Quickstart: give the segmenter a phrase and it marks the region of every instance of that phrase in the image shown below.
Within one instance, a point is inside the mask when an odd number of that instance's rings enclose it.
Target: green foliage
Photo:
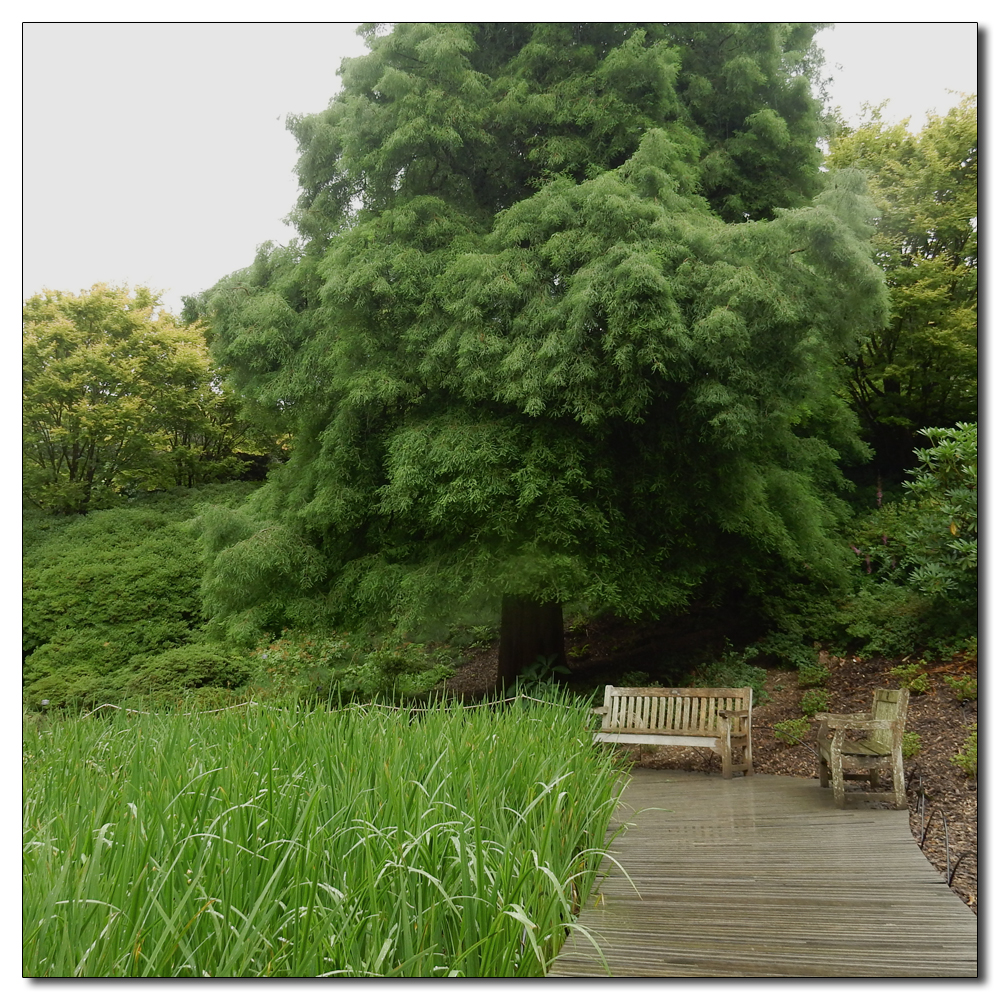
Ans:
[[[978,776],[978,725],[974,724],[971,728],[968,736],[963,744],[962,750],[951,758],[951,762],[962,769],[968,777],[973,778]]]
[[[236,504],[252,490],[249,484],[230,484],[161,494],[110,510],[75,516],[29,515],[23,563],[23,603],[24,699],[32,706],[47,698],[53,706],[76,704],[90,707],[103,701],[117,702],[124,694],[124,685],[148,658],[203,640],[199,590],[201,571],[196,548],[187,525],[199,503]]]
[[[802,717],[797,719],[785,720],[775,723],[772,728],[776,739],[790,746],[802,743],[811,726],[810,718]]]
[[[685,680],[686,686],[707,687],[751,687],[753,691],[753,703],[758,706],[766,703],[769,699],[765,686],[767,673],[764,668],[753,665],[750,661],[758,655],[758,650],[754,647],[749,647],[742,652],[737,651],[727,640],[727,650],[715,661],[699,666]]]
[[[915,499],[914,517],[907,528],[905,562],[910,571],[910,580],[921,592],[933,595],[944,595],[973,609],[978,602],[978,424],[959,424],[954,428],[925,428],[922,433],[931,441],[931,447],[917,450],[916,456],[920,464],[914,472],[915,478],[908,487]]]
[[[942,678],[951,689],[956,698],[960,702],[973,701],[978,699],[978,679],[974,676],[954,676],[946,675]]]
[[[924,130],[913,136],[905,121],[894,125],[883,121],[880,108],[869,108],[869,119],[854,131],[842,124],[830,144],[829,165],[834,168],[857,167],[866,171],[881,217],[872,241],[889,286],[892,313],[888,325],[872,329],[861,350],[851,359],[849,388],[854,405],[883,465],[895,473],[904,471],[920,428],[976,420],[978,373],[978,117],[976,96],[967,96],[945,115],[929,115]]]
[[[376,649],[367,657],[366,666],[372,676],[370,692],[375,695],[387,695],[400,699],[405,699],[426,693],[453,673],[453,668],[447,660],[443,660],[422,644],[416,643],[407,643],[400,646]]]
[[[233,641],[287,625],[296,599],[328,609],[334,627],[394,627],[406,632],[518,594],[542,602],[581,601],[632,617],[682,606],[703,587],[768,593],[791,574],[835,582],[845,571],[844,553],[830,538],[840,516],[838,459],[858,446],[850,412],[836,392],[838,358],[886,314],[883,281],[866,245],[874,212],[857,171],[820,178],[814,157],[818,120],[806,77],[811,26],[399,24],[384,36],[369,30],[370,55],[344,63],[344,88],[325,111],[294,120],[302,194],[294,216],[303,240],[287,248],[263,246],[251,267],[228,277],[192,306],[211,326],[213,353],[243,391],[294,437],[294,450],[245,514],[205,518],[206,610]]]
[[[776,608],[771,601],[769,618],[778,626],[756,644],[756,648],[762,656],[775,657],[781,667],[787,669],[808,670],[817,666],[817,649],[807,638],[800,604],[796,603],[794,614],[786,608]]]
[[[542,976],[562,944],[577,901],[586,899],[607,858],[605,840],[621,773],[612,756],[595,754],[586,730],[590,708],[564,696],[558,704],[405,712],[368,707],[336,712],[250,707],[209,715],[101,716],[25,727],[23,758],[23,975],[30,977],[106,978],[531,977]]]
[[[798,670],[797,682],[800,688],[813,688],[822,687],[829,678],[829,670],[827,666],[817,661],[815,657],[810,661],[802,662]]]
[[[376,698],[403,701],[425,694],[454,672],[455,647],[438,647],[412,642],[396,643],[389,639],[373,639],[347,633],[324,633],[284,630],[278,638],[258,646],[248,657],[253,666],[254,690],[268,700],[319,702],[341,702],[356,698]]]
[[[829,711],[829,693],[825,690],[809,690],[801,698],[800,706],[804,716],[810,717],[819,712],[825,712]]]
[[[923,648],[942,650],[961,646],[978,624],[978,452],[976,424],[961,424],[952,429],[930,428],[923,431],[932,447],[916,451],[920,463],[903,499],[882,504],[856,521],[850,545],[864,570],[856,593],[840,603],[827,618],[833,631],[848,632],[851,644],[863,639],[862,653],[903,657]]]
[[[909,759],[917,755],[922,749],[920,737],[917,733],[911,731],[907,731],[903,733],[901,748],[903,759]]]
[[[649,674],[643,671],[629,671],[621,675],[618,681],[618,686],[629,687],[643,687],[652,685],[652,679]]]
[[[558,656],[541,656],[518,672],[518,680],[526,689],[555,686],[558,682],[558,676],[570,676],[570,670],[557,662]]]
[[[953,610],[939,605],[908,587],[890,582],[875,581],[859,589],[856,594],[833,602],[826,620],[831,643],[844,652],[850,651],[862,656],[883,656],[894,658],[912,655],[916,651],[929,648],[965,627]]]
[[[252,450],[256,442],[237,418],[237,404],[210,363],[201,325],[180,326],[149,290],[96,286],[79,295],[49,291],[26,300],[23,310],[23,487],[27,500],[43,509],[71,514],[110,505],[120,495],[235,478],[246,465],[234,452]]]
[[[249,671],[239,658],[226,654],[218,648],[203,644],[191,643],[144,659],[130,674],[121,688],[126,697],[141,698],[146,704],[155,705],[174,702],[192,688],[216,688],[231,690],[241,686],[249,679]]]
[[[668,35],[682,54],[677,88],[693,121],[702,129],[707,143],[701,162],[701,187],[716,212],[730,223],[770,217],[778,207],[801,205],[817,192],[820,184],[816,138],[820,133],[819,102],[810,91],[810,84],[819,85],[818,68],[823,59],[812,38],[822,24],[788,23],[704,23],[667,24]]]
[[[930,688],[931,680],[926,670],[926,664],[923,660],[912,664],[901,664],[890,669],[889,674],[898,679],[913,693],[926,693]]]

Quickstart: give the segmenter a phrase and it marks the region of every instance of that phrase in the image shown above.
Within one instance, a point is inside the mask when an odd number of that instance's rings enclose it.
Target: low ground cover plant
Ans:
[[[535,976],[556,956],[572,914],[589,891],[600,864],[619,766],[612,755],[594,754],[588,734],[588,707],[566,695],[554,705],[524,699],[491,707],[414,710],[354,706],[333,712],[253,706],[207,715],[111,713],[26,726],[24,746],[24,809],[23,975],[34,977],[136,977]]]
[[[973,778],[978,777],[978,724],[972,726],[960,752],[951,758],[951,762],[962,769],[968,777]]]

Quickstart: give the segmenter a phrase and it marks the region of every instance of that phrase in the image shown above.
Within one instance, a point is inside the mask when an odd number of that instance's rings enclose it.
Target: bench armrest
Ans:
[[[728,718],[732,717],[735,718],[748,718],[750,714],[750,709],[731,709],[729,710],[719,710],[717,714],[721,717]]]
[[[603,715],[607,714],[608,710],[607,706],[592,708],[591,710],[592,714]]]

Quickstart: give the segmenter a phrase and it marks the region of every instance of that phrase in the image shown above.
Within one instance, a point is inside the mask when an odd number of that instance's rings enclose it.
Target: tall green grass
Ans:
[[[616,799],[617,764],[592,750],[585,706],[567,699],[554,706],[524,700],[499,708],[438,708],[422,713],[358,707],[330,713],[248,707],[212,715],[91,716],[26,727],[24,743],[24,889],[23,975],[32,977],[539,976],[558,951],[577,903],[586,898],[602,860],[605,833]]]

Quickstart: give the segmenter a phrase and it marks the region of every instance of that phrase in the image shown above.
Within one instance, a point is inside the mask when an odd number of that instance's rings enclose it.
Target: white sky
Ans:
[[[78,291],[97,282],[143,284],[162,290],[167,307],[178,312],[182,295],[200,292],[228,273],[251,263],[257,245],[269,239],[283,244],[295,234],[281,222],[296,202],[295,142],[284,126],[285,114],[321,111],[340,85],[336,74],[341,58],[365,52],[353,23],[26,23],[23,35],[23,296],[48,288]],[[943,112],[957,102],[946,90],[977,91],[977,26],[967,23],[845,23],[818,35],[828,54],[834,101],[852,116],[863,102],[890,98],[889,118],[912,117],[911,128],[918,131],[929,108]]]

